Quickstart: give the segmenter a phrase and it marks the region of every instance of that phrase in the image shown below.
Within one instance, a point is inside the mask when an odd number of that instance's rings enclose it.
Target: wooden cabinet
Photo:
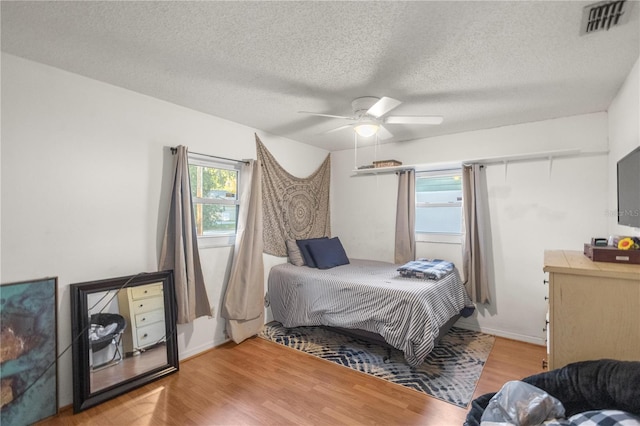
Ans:
[[[593,262],[580,251],[571,251],[547,250],[544,256],[544,271],[549,273],[549,369],[557,369],[569,363],[585,360],[607,358],[623,360],[640,360],[640,265],[633,265],[603,262]]]
[[[153,283],[145,285],[126,288],[118,293],[120,312],[126,319],[127,327],[123,335],[123,348],[126,354],[137,354],[144,349],[164,341],[166,332],[165,321],[163,283]]]

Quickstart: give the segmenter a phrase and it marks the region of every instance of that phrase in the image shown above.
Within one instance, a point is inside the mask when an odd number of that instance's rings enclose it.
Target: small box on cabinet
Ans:
[[[586,243],[584,245],[584,254],[593,261],[602,262],[624,263],[629,264],[640,264],[640,250],[622,250],[612,247],[599,247]]]

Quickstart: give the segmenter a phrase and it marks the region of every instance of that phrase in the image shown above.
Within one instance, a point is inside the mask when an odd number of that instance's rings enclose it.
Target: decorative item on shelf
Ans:
[[[371,169],[375,167],[373,164],[368,164],[370,165],[363,165],[358,167],[358,170]]]
[[[620,240],[621,237],[613,235],[610,235],[608,239],[608,246],[616,248],[619,240]]]
[[[588,243],[584,243],[584,255],[593,261],[600,262],[627,263],[625,264],[640,264],[640,250],[626,249],[620,249],[610,246],[605,247],[597,246]]]
[[[621,250],[636,250],[640,249],[640,238],[630,237],[625,237],[621,239],[618,242],[617,248]]]
[[[591,239],[591,244],[592,246],[605,247],[608,245],[608,239],[606,238],[597,238],[595,237]]]
[[[375,168],[388,167],[393,167],[402,165],[402,162],[395,160],[381,160],[379,161],[374,161],[373,164]]]

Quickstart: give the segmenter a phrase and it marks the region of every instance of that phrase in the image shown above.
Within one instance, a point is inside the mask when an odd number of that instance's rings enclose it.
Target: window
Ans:
[[[202,158],[196,154],[189,154],[189,169],[191,192],[195,212],[196,230],[200,244],[213,246],[233,244],[236,232],[239,203],[238,185],[239,181],[239,169],[233,166]]]
[[[421,172],[416,174],[416,219],[415,229],[417,234],[451,234],[458,235],[462,233],[462,181],[461,170],[429,172]]]

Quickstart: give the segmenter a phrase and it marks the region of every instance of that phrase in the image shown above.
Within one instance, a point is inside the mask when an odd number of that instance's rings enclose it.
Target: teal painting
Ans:
[[[0,285],[0,374],[1,392],[0,425],[5,426],[21,426],[31,424],[57,413],[57,333],[57,278],[47,278],[38,280]]]

